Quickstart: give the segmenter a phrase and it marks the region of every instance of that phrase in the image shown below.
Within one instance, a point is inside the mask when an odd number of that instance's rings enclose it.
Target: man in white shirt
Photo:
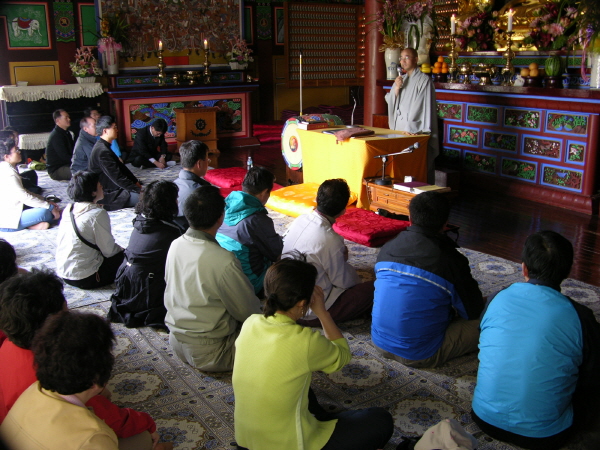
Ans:
[[[349,187],[344,179],[333,179],[322,182],[317,194],[317,208],[311,213],[300,216],[292,223],[284,238],[283,254],[295,251],[305,254],[307,260],[318,269],[317,285],[324,289],[325,305],[334,320],[338,322],[354,319],[367,312],[372,308],[374,292],[374,281],[361,283],[356,270],[347,262],[348,251],[343,238],[331,228],[336,219],[345,213],[350,194]],[[310,326],[321,326],[315,316],[310,311],[305,320],[298,322]]]

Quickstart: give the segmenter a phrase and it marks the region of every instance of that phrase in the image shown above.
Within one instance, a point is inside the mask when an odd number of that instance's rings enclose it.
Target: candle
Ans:
[[[514,13],[512,9],[510,9],[508,13],[508,26],[507,31],[510,32],[512,31],[513,27],[513,17]]]
[[[454,14],[453,14],[451,18],[451,34],[454,35],[456,34],[456,18]]]
[[[208,43],[207,39],[204,39],[203,44],[204,42],[204,50],[208,50],[209,46],[208,48]]]
[[[158,50],[161,51],[163,50],[163,45],[161,40],[159,40]]]

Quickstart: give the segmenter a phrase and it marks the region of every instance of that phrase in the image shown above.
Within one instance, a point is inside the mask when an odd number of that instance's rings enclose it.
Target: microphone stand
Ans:
[[[403,154],[412,153],[414,149],[419,147],[414,147],[414,143],[413,145],[399,152],[392,153],[381,155],[374,156],[374,158],[381,158],[382,162],[382,177],[375,180],[375,185],[386,186],[392,184],[392,179],[385,176],[386,164],[389,156],[393,156]]]

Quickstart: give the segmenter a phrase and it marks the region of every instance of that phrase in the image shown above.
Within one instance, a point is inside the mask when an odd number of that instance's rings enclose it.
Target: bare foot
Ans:
[[[50,228],[50,224],[47,222],[41,222],[37,224],[29,227],[28,228],[28,229],[33,230],[46,230]]]

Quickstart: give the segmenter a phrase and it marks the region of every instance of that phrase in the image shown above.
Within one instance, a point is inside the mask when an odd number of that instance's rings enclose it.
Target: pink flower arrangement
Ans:
[[[85,46],[77,49],[75,56],[76,58],[75,62],[71,62],[69,65],[71,69],[73,76],[82,78],[102,75],[102,69],[98,65],[98,61],[91,52],[92,47]]]
[[[115,41],[114,37],[105,37],[98,40],[98,51],[102,54],[106,54],[106,63],[109,65],[115,64],[118,59],[117,52],[122,51],[122,45]]]
[[[457,28],[457,35],[456,42],[460,48],[464,50],[468,48],[475,51],[486,51],[495,50],[494,35],[500,31],[497,20],[498,12],[496,11],[491,12],[488,7],[478,13],[465,19]]]
[[[236,36],[231,42],[232,47],[231,51],[227,53],[228,60],[231,62],[236,62],[240,64],[245,64],[249,62],[253,62],[254,60],[250,54],[254,51],[248,48],[246,41]]]
[[[557,50],[564,49],[571,45],[577,38],[577,31],[576,20],[578,13],[577,9],[573,5],[575,0],[563,0],[559,1],[550,1],[537,8],[533,13],[535,17],[532,21],[529,26],[531,30],[524,40],[525,44],[533,45],[539,50]]]
[[[401,30],[403,16],[406,9],[406,0],[384,0],[382,10],[375,14],[375,19],[369,23],[374,23],[374,28],[384,36],[384,43],[379,50],[383,51],[387,48],[404,48],[404,39]]]

